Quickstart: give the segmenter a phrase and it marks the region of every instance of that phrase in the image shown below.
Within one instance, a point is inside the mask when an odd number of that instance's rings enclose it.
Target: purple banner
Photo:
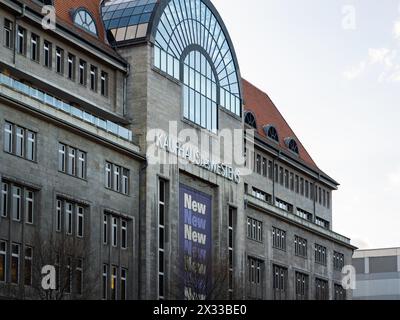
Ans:
[[[180,210],[180,254],[182,266],[182,281],[184,298],[188,300],[202,300],[207,298],[211,277],[211,271],[212,253],[211,240],[212,198],[208,195],[181,184],[180,187],[180,202],[179,206]]]

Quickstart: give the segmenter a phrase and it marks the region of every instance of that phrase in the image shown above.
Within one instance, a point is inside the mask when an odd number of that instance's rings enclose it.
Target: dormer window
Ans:
[[[278,132],[275,127],[271,125],[268,125],[264,127],[264,131],[267,137],[274,141],[278,143],[279,141],[279,137]]]
[[[74,19],[74,23],[78,26],[93,34],[97,36],[97,29],[96,24],[92,16],[87,10],[83,9],[79,9],[75,12]]]
[[[255,118],[254,114],[250,112],[246,112],[245,117],[245,124],[246,124],[255,129],[257,129],[256,119]]]
[[[285,141],[286,145],[290,151],[291,151],[298,155],[299,154],[299,150],[298,145],[295,139],[291,138],[286,138]]]

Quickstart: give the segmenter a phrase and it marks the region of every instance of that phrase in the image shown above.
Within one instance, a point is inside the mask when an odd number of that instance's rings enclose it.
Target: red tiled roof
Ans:
[[[307,165],[319,170],[317,166],[311,157],[277,108],[266,93],[257,88],[246,80],[242,78],[243,92],[243,96],[245,104],[244,109],[247,111],[252,111],[256,118],[257,132],[263,137],[267,137],[264,131],[264,126],[268,125],[272,125],[277,129],[279,136],[279,147],[283,150],[288,151],[285,141],[286,138],[294,138],[298,144],[299,150],[299,158]]]

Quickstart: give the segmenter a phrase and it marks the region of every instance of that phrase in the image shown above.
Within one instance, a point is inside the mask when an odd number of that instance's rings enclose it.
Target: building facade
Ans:
[[[360,250],[355,251],[353,258],[353,265],[356,269],[356,288],[353,292],[354,299],[359,300],[400,300],[400,248],[390,248],[388,249],[382,249]]]
[[[240,68],[229,33],[216,9],[209,0],[174,0],[46,1],[2,0],[0,4],[1,31],[0,36],[0,110],[2,150],[0,154],[1,201],[0,224],[0,298],[117,299],[351,299],[352,293],[341,288],[341,268],[350,263],[354,248],[349,239],[332,231],[332,194],[339,184],[319,169],[268,96],[241,77]],[[56,289],[47,291],[40,287],[40,268],[51,264],[56,270]],[[55,14],[55,28],[51,28],[51,13]]]

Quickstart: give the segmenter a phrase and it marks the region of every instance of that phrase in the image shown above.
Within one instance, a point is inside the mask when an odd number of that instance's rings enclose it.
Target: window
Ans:
[[[73,220],[73,207],[72,203],[68,203],[68,201],[65,205],[66,211],[66,232],[68,235],[72,235],[73,231],[73,226],[72,228],[73,223],[72,218]]]
[[[13,187],[13,191],[12,198],[13,196],[12,211],[12,217],[14,221],[19,221],[21,220],[22,200],[22,190],[20,187],[14,186]]]
[[[300,193],[303,197],[304,195],[304,178],[300,178]]]
[[[286,251],[286,232],[280,229],[273,227],[272,231],[273,245],[274,248]]]
[[[296,296],[296,300],[308,300],[309,282],[309,280],[308,275],[298,272],[296,272],[295,275]]]
[[[121,247],[122,249],[126,249],[128,245],[128,239],[127,228],[128,222],[125,220],[121,220]]]
[[[248,271],[247,272],[248,294],[249,298],[256,299],[263,299],[263,261],[252,257],[248,257],[247,262],[247,267]]]
[[[31,35],[31,59],[34,61],[39,62],[40,58],[40,37],[37,35],[33,33]]]
[[[260,242],[262,242],[262,222],[259,221],[249,217],[247,219],[247,237],[252,240]]]
[[[75,272],[76,276],[75,280],[76,286],[76,291],[75,289],[76,294],[81,295],[82,295],[83,291],[83,259],[78,258],[76,264],[76,268]]]
[[[267,160],[264,156],[262,159],[262,175],[265,177],[267,177]]]
[[[12,252],[11,259],[11,283],[15,284],[19,284],[20,272],[20,245],[18,244],[13,243],[11,247],[11,254]]]
[[[31,161],[36,161],[36,134],[33,132],[8,122],[6,122],[4,128],[4,151],[25,159]]]
[[[70,54],[68,54],[68,73],[67,75],[69,80],[75,80],[76,74],[76,58],[74,55]]]
[[[89,12],[83,9],[79,9],[75,12],[74,17],[74,23],[78,26],[91,33],[95,35],[97,35],[97,29],[96,24],[94,20]]]
[[[199,51],[191,51],[185,58],[183,66],[183,81],[184,85],[183,90],[183,107],[184,118],[212,132],[216,133],[218,129],[217,84],[214,72],[208,59]],[[173,60],[172,56],[167,56],[172,58],[170,60],[173,64]]]
[[[294,188],[294,173],[291,172],[290,175],[290,190],[292,191],[296,190]]]
[[[79,65],[79,83],[84,86],[86,86],[87,82],[87,64],[84,60],[80,60]]]
[[[108,265],[106,264],[103,265],[102,282],[102,297],[105,301],[108,297]]]
[[[6,217],[8,216],[9,208],[9,186],[7,183],[3,182],[1,184],[2,188],[1,189],[1,213],[0,211],[1,217]]]
[[[320,279],[317,278],[315,281],[315,299],[318,300],[329,300],[329,288],[328,281]]]
[[[229,207],[228,218],[228,253],[229,257],[228,264],[228,285],[229,299],[232,300],[233,298],[234,282],[233,278],[234,264],[234,216],[236,216],[236,210],[231,207]]]
[[[309,181],[305,180],[305,197],[308,198],[309,198]]]
[[[14,28],[13,24],[10,20],[6,19],[4,19],[4,45],[8,48],[12,49],[13,47],[14,32]]]
[[[103,244],[108,244],[108,216],[109,215],[105,214],[103,216]]]
[[[43,45],[44,55],[44,60],[43,62],[45,67],[52,68],[52,57],[53,53],[52,49],[52,45],[50,42],[46,41],[44,41],[44,47]]]
[[[270,202],[272,197],[268,194],[262,191],[255,188],[253,188],[252,191],[252,195],[256,198],[258,199],[266,202]]]
[[[273,180],[277,183],[279,182],[279,178],[278,165],[276,164],[275,163],[274,168],[275,180]]]
[[[295,236],[295,255],[298,256],[302,257],[307,258],[308,254],[307,245],[307,240],[301,237],[297,236]]]
[[[318,200],[320,205],[322,205],[322,189],[323,188],[319,187]]]
[[[84,211],[83,207],[78,206],[77,209],[77,236],[81,238],[84,236]]]
[[[120,300],[126,300],[127,294],[127,270],[123,268],[121,270],[120,287]]]
[[[326,229],[329,229],[330,225],[331,224],[327,221],[319,217],[316,217],[315,219],[315,223],[319,226]]]
[[[284,184],[284,171],[283,167],[279,167],[279,183],[282,187]]]
[[[277,206],[279,208],[288,212],[292,212],[292,209],[293,211],[292,205],[291,205],[284,201],[277,198],[276,198],[275,202],[275,206]]]
[[[56,47],[56,72],[60,74],[64,74],[64,50],[58,47]]]
[[[20,26],[18,26],[17,41],[17,53],[21,54],[22,55],[26,55],[26,29]]]
[[[27,246],[25,249],[24,269],[24,284],[27,286],[31,286],[32,284],[32,266],[33,254],[33,250],[32,248]]]
[[[268,178],[271,180],[273,180],[273,162],[270,160],[268,160]]]
[[[103,71],[101,73],[101,95],[108,97],[109,92],[108,94],[109,88],[108,90],[109,84],[109,80],[108,73],[107,73]]]
[[[158,239],[159,243],[158,248],[158,295],[159,299],[164,299],[165,294],[164,289],[165,275],[164,270],[165,272],[165,250],[164,252],[165,246],[165,217],[167,210],[167,183],[164,179],[159,179],[159,188],[158,195],[159,199],[158,204]]]
[[[310,221],[312,221],[312,214],[307,212],[306,211],[299,208],[297,208],[296,213],[296,215],[303,219]]]
[[[6,280],[7,262],[7,242],[0,240],[0,282],[5,282]]]
[[[77,177],[83,179],[87,178],[86,177],[86,153],[82,151],[78,150],[77,149],[78,158],[77,173]]]
[[[105,179],[106,187],[120,193],[127,195],[129,194],[129,179],[130,171],[123,167],[113,164],[106,162],[105,171]]]
[[[344,259],[344,254],[334,251],[333,256],[333,262],[334,270],[341,271],[343,268],[345,264]]]
[[[341,301],[347,300],[346,299],[346,292],[342,285],[336,284],[334,286],[334,300]]]
[[[295,192],[298,193],[299,193],[300,190],[299,185],[299,176],[297,175],[295,175]]]
[[[90,67],[90,89],[93,91],[97,92],[98,84],[98,68],[92,65]]]
[[[86,179],[86,172],[87,168],[86,153],[80,150],[66,145],[59,142],[59,149],[58,153],[59,159],[58,164],[60,173],[63,172],[81,179]],[[68,153],[68,159],[66,156]]]
[[[284,175],[284,184],[285,188],[287,188],[288,190],[289,186],[289,171],[287,170],[285,170]]]
[[[261,157],[258,153],[256,156],[256,172],[257,174],[261,174]]]
[[[245,117],[245,124],[246,124],[253,128],[253,129],[257,129],[257,126],[255,116],[250,112],[246,112]]]
[[[116,266],[112,266],[111,279],[111,300],[117,300],[117,285],[118,269]]]
[[[25,193],[25,215],[26,223],[31,224],[33,224],[34,216],[34,192],[30,190],[26,190]]]
[[[112,218],[112,245],[113,247],[117,247],[118,243],[118,232],[117,227],[118,223],[117,222],[117,218],[113,217]]]
[[[71,257],[67,257],[66,260],[65,273],[66,277],[65,282],[65,292],[67,293],[71,293],[72,285],[72,261]]]
[[[315,262],[322,265],[326,266],[327,264],[327,251],[326,247],[322,246],[318,244],[315,244]]]
[[[299,150],[298,145],[295,139],[291,138],[286,138],[288,139],[285,139],[286,146],[287,146],[289,150],[298,155],[299,154]]]
[[[63,210],[62,206],[62,202],[61,200],[57,200],[56,203],[56,230],[57,232],[61,232],[62,230],[62,210]]]
[[[331,201],[330,200],[331,194],[328,190],[327,192],[327,208],[330,209],[330,203]]]
[[[264,131],[267,136],[267,137],[276,142],[279,142],[279,136],[277,131],[275,127],[270,125],[264,128]]]
[[[287,288],[287,273],[288,275],[287,269],[276,265],[274,265],[273,268],[273,282],[274,300],[286,300]]]
[[[71,175],[75,176],[76,172],[76,150],[73,148],[68,148],[68,160],[67,164],[68,164],[67,168],[67,172],[70,176]]]

